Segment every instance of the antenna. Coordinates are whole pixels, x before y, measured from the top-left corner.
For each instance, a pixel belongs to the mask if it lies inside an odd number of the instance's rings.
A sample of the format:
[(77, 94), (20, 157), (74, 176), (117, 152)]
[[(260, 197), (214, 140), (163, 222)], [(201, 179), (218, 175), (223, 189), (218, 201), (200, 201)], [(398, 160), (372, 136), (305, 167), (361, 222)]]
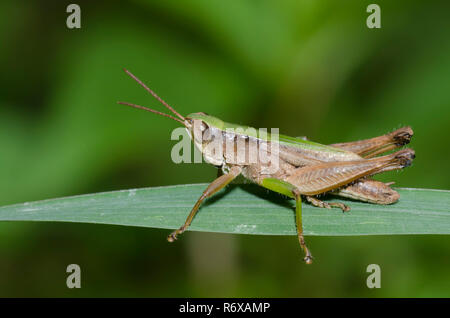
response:
[[(148, 87), (139, 79), (136, 76), (126, 69), (124, 69), (125, 72), (145, 89), (155, 98), (173, 113), (181, 119), (183, 124), (184, 124), (184, 122), (185, 118), (181, 115), (172, 107), (163, 100), (152, 90)], [(122, 104), (142, 109), (153, 112), (157, 114), (164, 115), (167, 115), (142, 106), (125, 103), (119, 102), (119, 104)], [(166, 116), (170, 118), (175, 119), (173, 116), (168, 115)]]
[(156, 114), (164, 116), (179, 122), (184, 125), (185, 125), (184, 121), (181, 120), (175, 117), (168, 114), (163, 113), (146, 107), (138, 105), (125, 102), (118, 101), (117, 103), (120, 104), (133, 107), (136, 108), (145, 110)]

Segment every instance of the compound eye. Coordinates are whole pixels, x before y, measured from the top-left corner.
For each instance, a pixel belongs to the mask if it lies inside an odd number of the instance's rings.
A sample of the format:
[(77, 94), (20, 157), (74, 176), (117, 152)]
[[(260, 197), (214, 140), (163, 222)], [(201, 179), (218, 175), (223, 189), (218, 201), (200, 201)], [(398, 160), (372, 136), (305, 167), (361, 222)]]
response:
[(203, 134), (204, 136), (206, 131), (207, 132), (209, 131), (209, 127), (206, 123), (201, 120), (197, 119), (194, 119), (192, 125), (194, 133), (198, 138), (203, 138)]
[(207, 126), (206, 130), (202, 132), (203, 136), (203, 140), (207, 141), (209, 142), (214, 140), (213, 131), (212, 133), (211, 129)]
[(209, 127), (206, 123), (202, 121), (201, 124), (201, 131), (203, 132), (209, 129)]

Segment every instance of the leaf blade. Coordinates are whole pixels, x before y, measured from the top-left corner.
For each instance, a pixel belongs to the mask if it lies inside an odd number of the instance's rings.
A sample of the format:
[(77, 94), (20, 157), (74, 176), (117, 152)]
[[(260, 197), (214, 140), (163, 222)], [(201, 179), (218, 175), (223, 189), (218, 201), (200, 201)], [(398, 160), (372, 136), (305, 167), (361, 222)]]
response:
[[(0, 207), (0, 221), (45, 221), (94, 223), (174, 229), (183, 224), (191, 208), (207, 184), (193, 184), (106, 192), (39, 201)], [(345, 202), (353, 210), (344, 214), (338, 209), (320, 209), (303, 202), (303, 213), (304, 231), (306, 235), (323, 235), (327, 236), (344, 235), (432, 234), (450, 234), (450, 191), (443, 190), (415, 189), (396, 189), (401, 195), (400, 201), (394, 205), (383, 206), (354, 201), (329, 198), (333, 201)], [(254, 185), (231, 185), (203, 204), (189, 230), (229, 233), (273, 235), (296, 235), (294, 201), (285, 198)]]

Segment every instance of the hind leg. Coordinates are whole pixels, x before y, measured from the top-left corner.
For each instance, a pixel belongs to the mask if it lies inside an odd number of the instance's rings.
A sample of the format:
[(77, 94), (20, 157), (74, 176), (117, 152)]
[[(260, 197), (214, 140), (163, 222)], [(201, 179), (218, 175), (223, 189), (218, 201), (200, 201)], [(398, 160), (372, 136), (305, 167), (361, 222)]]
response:
[(381, 157), (369, 159), (362, 159), (357, 161), (325, 163), (313, 166), (309, 166), (295, 169), (291, 175), (286, 178), (286, 181), (294, 185), (307, 200), (314, 206), (325, 208), (337, 207), (341, 208), (344, 212), (350, 210), (347, 206), (341, 203), (330, 203), (319, 200), (316, 195), (329, 192), (342, 196), (369, 202), (381, 204), (388, 204), (396, 202), (399, 197), (398, 193), (391, 189), (389, 185), (374, 180), (366, 179), (369, 176), (379, 173), (392, 170), (401, 169), (410, 165), (415, 156), (414, 151), (410, 149), (404, 149), (392, 154)]
[(378, 204), (390, 204), (394, 203), (398, 201), (400, 196), (396, 191), (390, 188), (388, 184), (382, 182), (369, 179), (362, 179), (352, 184), (332, 192), (333, 195), (349, 198), (361, 201), (373, 203)]
[(413, 135), (413, 130), (409, 127), (403, 127), (390, 133), (380, 136), (369, 139), (351, 142), (331, 144), (330, 146), (339, 148), (353, 152), (359, 155), (364, 158), (371, 158), (377, 155), (394, 149), (405, 145), (409, 143)]

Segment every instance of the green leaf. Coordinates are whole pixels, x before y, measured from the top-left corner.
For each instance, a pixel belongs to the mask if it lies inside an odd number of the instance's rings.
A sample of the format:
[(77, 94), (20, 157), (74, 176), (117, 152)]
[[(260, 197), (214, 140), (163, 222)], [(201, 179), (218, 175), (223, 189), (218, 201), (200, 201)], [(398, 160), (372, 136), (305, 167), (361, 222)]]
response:
[[(0, 207), (0, 221), (47, 221), (96, 223), (174, 229), (183, 224), (192, 207), (207, 185), (203, 184), (193, 184), (117, 191), (60, 198)], [(450, 190), (408, 189), (397, 189), (401, 196), (400, 200), (396, 204), (384, 206), (348, 200), (338, 200), (331, 197), (326, 200), (345, 202), (351, 207), (351, 211), (344, 214), (338, 209), (326, 209), (313, 207), (303, 202), (303, 220), (305, 235), (369, 235), (392, 234), (450, 234)], [(294, 201), (275, 194), (255, 185), (231, 185), (204, 203), (189, 230), (246, 234), (283, 235), (296, 235), (295, 222)]]

